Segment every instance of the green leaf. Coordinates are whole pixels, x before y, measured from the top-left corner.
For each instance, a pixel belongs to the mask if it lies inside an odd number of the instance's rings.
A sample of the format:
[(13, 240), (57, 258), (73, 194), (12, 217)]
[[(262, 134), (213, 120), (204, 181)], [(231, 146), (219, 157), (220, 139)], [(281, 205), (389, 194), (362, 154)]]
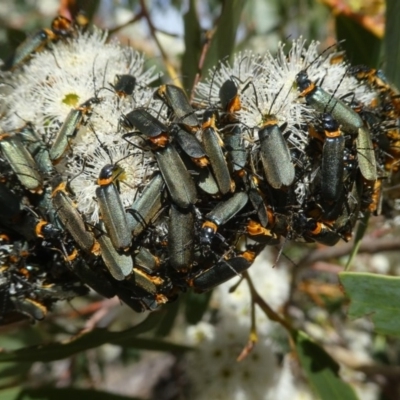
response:
[(125, 348), (129, 347), (133, 347), (137, 349), (157, 351), (171, 352), (180, 353), (192, 350), (192, 347), (187, 346), (165, 341), (164, 340), (151, 338), (152, 339), (142, 338), (136, 338), (128, 344), (124, 345)]
[(20, 396), (21, 388), (17, 387), (12, 387), (14, 388), (9, 388), (2, 390), (0, 390), (0, 398), (3, 400), (19, 400)]
[(212, 291), (206, 292), (208, 293), (197, 294), (191, 291), (186, 295), (185, 314), (186, 320), (188, 323), (193, 325), (198, 323), (202, 318), (204, 314), (207, 310), (208, 306), (212, 293)]
[(5, 43), (2, 39), (0, 42), (0, 58), (7, 63), (8, 60), (12, 58), (16, 48), (26, 39), (26, 32), (8, 27), (5, 29), (6, 39)]
[(152, 329), (159, 321), (159, 315), (156, 313), (151, 313), (145, 321), (133, 328), (120, 332), (110, 332), (105, 329), (95, 329), (80, 334), (67, 341), (60, 343), (53, 343), (26, 348), (19, 349), (11, 352), (7, 351), (0, 352), (0, 362), (11, 362), (15, 361), (30, 362), (40, 361), (47, 362), (66, 358), (76, 353), (97, 347), (103, 344), (107, 343), (129, 347), (135, 347), (148, 350), (169, 351), (185, 351), (191, 348), (183, 346), (161, 341), (162, 340), (137, 338), (136, 336)]
[(351, 302), (348, 312), (349, 318), (358, 318), (366, 316), (370, 318), (375, 325), (376, 331), (380, 333), (400, 336), (400, 277), (394, 277), (368, 273), (341, 272), (339, 276), (341, 282), (344, 287), (346, 295), (350, 298)]
[(159, 325), (155, 333), (157, 337), (164, 337), (168, 335), (171, 331), (173, 327), (180, 308), (181, 299), (177, 299), (176, 301), (170, 303), (163, 306), (163, 310), (164, 314), (160, 319)]
[(35, 326), (31, 325), (27, 325), (16, 329), (11, 329), (0, 336), (1, 347), (9, 349), (15, 349), (19, 348), (23, 346), (30, 346), (38, 344), (42, 342), (44, 338), (38, 325)]
[(222, 9), (215, 34), (214, 35), (204, 63), (203, 70), (206, 71), (217, 64), (217, 62), (231, 56), (233, 52), (235, 43), (236, 34), (240, 21), (241, 13), (246, 2), (243, 0), (224, 0)]
[(341, 379), (338, 374), (339, 370), (339, 366), (325, 351), (325, 350), (313, 341), (303, 331), (295, 331), (292, 335), (295, 342), (299, 360), (303, 368), (311, 386), (320, 399), (325, 400), (357, 400), (357, 397), (351, 387)]
[(393, 83), (398, 88), (400, 88), (400, 31), (399, 27), (400, 3), (398, 0), (386, 0), (386, 28), (384, 41), (385, 57), (386, 62), (385, 67), (385, 73), (389, 81)]
[(182, 71), (184, 87), (188, 92), (192, 89), (196, 75), (198, 71), (198, 66), (202, 48), (201, 37), (202, 34), (196, 10), (196, 0), (190, 0), (188, 12), (184, 16), (184, 28), (185, 34), (184, 38), (185, 48), (185, 52), (182, 59)]
[(353, 20), (342, 15), (336, 16), (336, 31), (338, 40), (344, 40), (341, 46), (346, 52), (351, 64), (364, 64), (370, 67), (378, 67), (382, 42), (380, 39)]
[(9, 399), (22, 400), (69, 400), (73, 399), (102, 400), (140, 400), (139, 398), (129, 397), (106, 392), (89, 389), (61, 388), (59, 389), (48, 387), (50, 388), (32, 389), (28, 389), (22, 390), (18, 397), (12, 398)]
[[(13, 350), (28, 346), (32, 346), (42, 342), (43, 338), (40, 334), (40, 329), (31, 325), (21, 327), (12, 329), (11, 329), (0, 336), (1, 347), (9, 350)], [(26, 381), (26, 377), (31, 367), (31, 363), (14, 362), (14, 363), (9, 362), (9, 363), (0, 364), (0, 387), (8, 387), (15, 384), (15, 382), (22, 382)], [(0, 399), (3, 399), (3, 394), (0, 392)]]
[(15, 48), (23, 42), (27, 37), (27, 33), (21, 30), (15, 29), (8, 27), (6, 31), (7, 40), (11, 47)]
[(8, 363), (0, 364), (0, 387), (4, 387), (8, 385), (16, 379), (22, 379), (26, 375), (27, 375), (31, 367), (31, 363), (25, 363), (17, 362), (19, 363)]

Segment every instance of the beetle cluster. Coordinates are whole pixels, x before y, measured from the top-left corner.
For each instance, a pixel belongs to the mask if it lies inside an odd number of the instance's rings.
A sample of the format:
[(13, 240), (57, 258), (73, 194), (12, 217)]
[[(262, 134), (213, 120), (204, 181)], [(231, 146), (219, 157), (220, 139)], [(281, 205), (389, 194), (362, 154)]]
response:
[[(54, 254), (50, 262), (45, 263), (46, 258), (39, 252), (31, 253), (27, 242), (16, 240), (11, 243), (10, 238), (3, 234), (1, 238), (0, 251), (1, 270), (0, 279), (1, 313), (4, 324), (16, 321), (24, 314), (38, 320), (43, 319), (48, 310), (55, 301), (69, 299), (88, 293), (87, 287), (83, 286), (80, 280), (65, 268), (63, 259)], [(42, 252), (46, 252), (45, 247)]]
[[(212, 107), (216, 104), (222, 117), (219, 129), (223, 132), (225, 145), (231, 160), (236, 186), (249, 193), (255, 216), (248, 219), (246, 235), (253, 240), (269, 242), (271, 237), (283, 236), (291, 240), (321, 243), (332, 247), (341, 239), (348, 240), (359, 217), (367, 212), (380, 213), (382, 181), (398, 170), (398, 94), (387, 82), (382, 72), (362, 66), (351, 67), (345, 62), (343, 54), (334, 52), (327, 55), (317, 55), (312, 45), (308, 50), (303, 49), (304, 41), (295, 41), (289, 55), (285, 55), (282, 46), (277, 57), (256, 57), (250, 54), (239, 55), (232, 66), (221, 62), (219, 69), (211, 70), (209, 82), (199, 84), (197, 101), (204, 107)], [(236, 159), (232, 140), (239, 131), (244, 160)], [(238, 176), (246, 182), (239, 183)]]
[[(209, 290), (246, 270), (264, 246), (280, 243), (281, 236), (291, 240), (335, 245), (340, 239), (348, 240), (359, 216), (366, 212), (378, 212), (382, 179), (397, 169), (399, 136), (398, 129), (399, 106), (397, 94), (380, 72), (363, 67), (349, 67), (340, 53), (317, 55), (315, 43), (307, 51), (302, 40), (296, 41), (287, 56), (281, 48), (277, 59), (271, 56), (237, 55), (232, 66), (223, 62), (211, 72), (209, 80), (198, 85), (195, 100), (190, 102), (184, 91), (171, 83), (153, 89), (147, 85), (151, 78), (133, 65), (133, 54), (124, 52), (116, 74), (102, 57), (102, 49), (92, 55), (86, 50), (82, 60), (74, 56), (75, 47), (101, 37), (98, 32), (84, 32), (80, 24), (57, 18), (52, 26), (53, 44), (40, 52), (36, 36), (31, 37), (18, 48), (13, 63), (3, 75), (5, 86), (11, 87), (4, 96), (1, 137), (0, 227), (8, 242), (2, 246), (1, 302), (3, 311), (13, 310), (36, 319), (41, 319), (52, 302), (83, 293), (85, 284), (106, 297), (117, 295), (136, 311), (153, 310), (190, 288), (201, 292)], [(64, 117), (24, 111), (13, 106), (15, 97), (23, 95), (46, 103), (60, 84), (65, 65), (68, 74), (77, 65), (77, 75), (83, 70), (92, 72), (91, 79), (84, 79), (85, 92), (67, 92), (63, 99)], [(49, 63), (54, 58), (54, 71), (48, 71), (30, 87), (27, 82), (31, 68)], [(61, 50), (64, 45), (75, 58), (72, 63)], [(55, 265), (63, 273), (53, 274)], [(21, 256), (21, 249), (26, 249), (28, 256)]]

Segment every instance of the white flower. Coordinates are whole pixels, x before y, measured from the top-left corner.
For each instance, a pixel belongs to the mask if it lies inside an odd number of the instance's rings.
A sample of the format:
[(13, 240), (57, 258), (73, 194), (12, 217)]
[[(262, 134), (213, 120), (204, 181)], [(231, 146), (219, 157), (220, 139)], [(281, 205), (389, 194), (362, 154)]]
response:
[(274, 387), (269, 394), (269, 400), (280, 399), (303, 400), (314, 400), (315, 396), (304, 382), (295, 377), (300, 373), (295, 369), (299, 369), (299, 365), (292, 355), (288, 354), (284, 357), (281, 368)]
[(235, 320), (231, 319), (230, 323), (225, 324), (214, 327), (203, 323), (191, 328), (191, 337), (202, 337), (195, 351), (188, 355), (188, 366), (187, 370), (191, 383), (191, 398), (198, 400), (203, 399), (230, 399), (234, 400), (249, 399), (268, 399), (268, 393), (274, 381), (277, 367), (277, 362), (271, 348), (267, 342), (259, 342), (247, 358), (240, 362), (236, 362), (237, 357), (247, 342), (248, 328), (236, 325)]
[(259, 77), (262, 72), (261, 63), (261, 56), (255, 54), (250, 51), (244, 51), (246, 52), (235, 54), (232, 65), (227, 61), (220, 61), (218, 67), (215, 67), (209, 71), (209, 76), (204, 82), (200, 82), (196, 88), (196, 96), (195, 100), (206, 106), (214, 106), (220, 102), (220, 91), (223, 84), (229, 80), (233, 80), (238, 88), (238, 93), (242, 96), (245, 92), (253, 90), (251, 83)]
[(211, 341), (215, 339), (215, 328), (211, 324), (201, 321), (198, 324), (188, 327), (186, 332), (187, 336), (188, 344), (193, 346), (197, 346), (202, 344), (202, 343), (207, 341)]
[(348, 64), (343, 60), (332, 62), (338, 54), (334, 52), (318, 54), (317, 48), (320, 43), (312, 41), (307, 48), (305, 39), (300, 38), (293, 41), (291, 49), (286, 55), (284, 45), (280, 44), (278, 54), (274, 57), (268, 51), (263, 61), (263, 65), (266, 82), (264, 85), (256, 85), (258, 91), (254, 91), (254, 96), (248, 99), (248, 106), (244, 105), (239, 113), (239, 118), (245, 125), (261, 127), (268, 116), (272, 115), (277, 118), (279, 126), (286, 124), (283, 132), (289, 143), (302, 150), (308, 142), (308, 131), (303, 127), (319, 117), (319, 113), (311, 107), (307, 106), (299, 95), (297, 88), (296, 77), (299, 72), (306, 71), (310, 80), (337, 98), (347, 97), (349, 102), (353, 97), (364, 104), (369, 105), (376, 94), (347, 74)]
[(99, 186), (97, 180), (103, 167), (110, 164), (116, 164), (123, 169), (123, 174), (118, 180), (121, 201), (125, 207), (130, 206), (135, 199), (137, 188), (143, 183), (153, 170), (149, 165), (152, 158), (133, 148), (126, 142), (110, 147), (89, 147), (94, 152), (88, 152), (84, 143), (77, 145), (74, 149), (73, 162), (68, 163), (65, 173), (69, 174), (72, 179), (70, 183), (74, 193), (78, 208), (89, 219), (91, 223), (97, 223), (99, 218), (99, 210), (95, 196), (96, 188)]
[(304, 51), (304, 41), (300, 40), (294, 43), (288, 55), (285, 55), (284, 49), (284, 45), (279, 45), (278, 54), (274, 58), (268, 51), (262, 62), (262, 67), (264, 82), (262, 85), (255, 84), (256, 90), (252, 92), (252, 96), (244, 99), (244, 105), (239, 113), (239, 119), (247, 126), (261, 128), (267, 118), (272, 116), (276, 117), (279, 126), (287, 124), (282, 134), (289, 131), (288, 141), (297, 147), (302, 147), (308, 141), (301, 127), (304, 123), (304, 115), (308, 112), (304, 104), (297, 101), (299, 94), (294, 86), (296, 75), (305, 67), (307, 60), (317, 57), (315, 42), (311, 44), (307, 51)]
[[(76, 37), (52, 44), (48, 49), (33, 55), (32, 59), (13, 74), (4, 73), (5, 85), (11, 85), (14, 89), (3, 94), (5, 116), (0, 122), (2, 129), (6, 131), (18, 128), (28, 121), (33, 123), (38, 134), (42, 135), (43, 141), (51, 147), (58, 133), (60, 127), (72, 109), (80, 107), (90, 99), (95, 100), (82, 109), (82, 118), (75, 134), (69, 141), (69, 146), (64, 157), (55, 167), (65, 180), (71, 180), (71, 186), (75, 194), (78, 208), (90, 223), (97, 223), (99, 216), (99, 211), (95, 196), (98, 175), (105, 165), (118, 163), (125, 171), (124, 178), (119, 185), (122, 202), (128, 207), (136, 197), (138, 187), (144, 184), (153, 170), (154, 161), (150, 152), (144, 152), (140, 149), (141, 141), (136, 137), (124, 138), (125, 131), (121, 130), (120, 118), (137, 107), (160, 107), (153, 99), (153, 90), (146, 86), (156, 78), (153, 67), (143, 72), (144, 56), (130, 48), (120, 46), (117, 42), (107, 43), (107, 33), (95, 29), (91, 32), (78, 32)], [(132, 75), (136, 81), (132, 96), (119, 96), (113, 88), (119, 75)]]
[[(112, 117), (113, 105), (116, 95), (111, 86), (117, 75), (128, 74), (135, 76), (137, 87), (143, 88), (156, 78), (152, 68), (142, 73), (144, 61), (143, 56), (132, 49), (126, 47), (122, 47), (117, 43), (106, 43), (107, 33), (94, 28), (93, 32), (79, 33), (77, 37), (61, 42), (54, 43), (50, 49), (33, 55), (31, 61), (23, 67), (21, 72), (5, 76), (15, 88), (6, 100), (8, 118), (3, 122), (3, 129), (8, 130), (17, 128), (22, 124), (21, 120), (33, 122), (38, 128), (40, 133), (44, 135), (53, 129), (57, 129), (65, 119), (71, 109), (98, 95), (102, 100), (104, 108), (110, 107), (109, 117)], [(13, 122), (17, 126), (10, 126)]]
[(306, 105), (297, 88), (296, 77), (299, 72), (306, 71), (310, 80), (335, 97), (340, 98), (347, 96), (347, 101), (351, 101), (352, 97), (368, 107), (376, 97), (376, 93), (358, 81), (347, 73), (348, 66), (344, 59), (340, 59), (337, 52), (318, 53), (318, 42), (313, 41), (307, 46), (303, 37), (293, 41), (291, 49), (286, 53), (284, 44), (280, 44), (276, 57), (267, 51), (263, 58), (250, 52), (240, 53), (235, 56), (232, 66), (227, 62), (220, 62), (219, 66), (209, 71), (209, 78), (204, 82), (199, 83), (196, 89), (197, 101), (204, 106), (213, 107), (220, 103), (219, 93), (222, 86), (228, 79), (233, 80), (237, 87), (240, 100), (240, 108), (236, 113), (239, 122), (247, 128), (246, 135), (250, 133), (249, 141), (254, 145), (258, 140), (258, 130), (264, 126), (266, 120), (272, 117), (276, 118), (278, 127), (283, 128), (282, 133), (290, 145), (303, 151), (309, 141), (308, 132), (305, 126), (319, 117), (319, 113), (311, 107)]
[[(270, 248), (266, 247), (255, 260), (248, 272), (253, 283), (256, 289), (273, 309), (277, 311), (283, 306), (289, 295), (289, 272), (286, 264), (281, 261), (277, 267), (273, 268), (274, 260)], [(242, 281), (238, 287), (232, 292), (231, 288), (236, 285), (233, 280), (219, 286), (214, 290), (213, 299), (218, 306), (222, 319), (228, 319), (233, 318), (237, 319), (238, 323), (245, 326), (250, 326), (250, 313), (251, 301), (250, 292), (246, 281)], [(270, 333), (274, 325), (257, 306), (256, 311), (256, 319), (258, 331), (266, 334)]]
[[(278, 325), (269, 320), (260, 310), (256, 309), (256, 321), (259, 340), (248, 356), (240, 362), (235, 361), (248, 341), (251, 321), (250, 316), (251, 299), (247, 284), (244, 280), (233, 292), (229, 291), (236, 283), (231, 281), (216, 288), (213, 294), (212, 303), (218, 310), (217, 318), (218, 322), (214, 325), (206, 322), (202, 322), (187, 329), (187, 341), (196, 348), (194, 352), (188, 355), (188, 372), (192, 386), (192, 398), (196, 400), (201, 399), (272, 399), (269, 394), (274, 387), (280, 372), (274, 354), (277, 345), (272, 343), (269, 338)], [(253, 282), (259, 292), (276, 311), (287, 299), (289, 291), (289, 280), (287, 268), (282, 262), (277, 268), (272, 268), (273, 261), (270, 249), (263, 251), (249, 270)]]

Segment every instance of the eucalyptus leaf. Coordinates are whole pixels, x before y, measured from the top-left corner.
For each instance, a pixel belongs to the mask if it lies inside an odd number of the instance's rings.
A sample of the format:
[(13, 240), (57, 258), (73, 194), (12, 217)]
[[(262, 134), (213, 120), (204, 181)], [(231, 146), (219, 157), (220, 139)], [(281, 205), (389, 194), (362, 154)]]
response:
[(0, 362), (7, 362), (18, 361), (31, 362), (40, 361), (47, 362), (66, 358), (74, 354), (90, 349), (95, 348), (106, 343), (124, 346), (133, 346), (137, 345), (136, 336), (152, 329), (158, 324), (160, 315), (156, 312), (151, 314), (140, 324), (130, 329), (120, 332), (111, 332), (106, 329), (97, 328), (86, 332), (81, 333), (68, 340), (61, 343), (53, 343), (25, 348), (13, 351), (4, 351), (0, 352)]
[(1, 390), (0, 391), (0, 396), (1, 400), (16, 400), (20, 399), (21, 389), (18, 387), (11, 387), (13, 388), (9, 388)]
[(342, 272), (338, 275), (346, 293), (351, 302), (348, 312), (350, 318), (368, 317), (374, 323), (376, 331), (380, 333), (400, 336), (400, 277), (387, 276), (369, 273)]
[(161, 318), (159, 325), (155, 333), (157, 337), (164, 337), (168, 335), (171, 331), (175, 323), (175, 321), (179, 311), (181, 301), (182, 300), (178, 299), (171, 303), (164, 305), (164, 314)]
[(295, 331), (292, 335), (295, 342), (298, 356), (301, 364), (311, 386), (320, 399), (327, 400), (357, 400), (357, 397), (352, 388), (339, 377), (339, 366), (322, 347), (317, 344), (302, 331)]
[(381, 49), (382, 41), (369, 31), (353, 20), (343, 15), (336, 16), (336, 31), (338, 40), (344, 40), (340, 47), (343, 47), (351, 64), (355, 65), (358, 64), (364, 64), (370, 67), (378, 67)]
[(386, 0), (386, 26), (384, 42), (385, 56), (386, 63), (385, 64), (385, 72), (389, 81), (393, 83), (398, 88), (400, 88), (400, 31), (399, 27), (400, 3), (398, 0)]
[(196, 10), (196, 0), (190, 0), (188, 12), (184, 16), (184, 26), (185, 34), (184, 38), (185, 46), (185, 51), (182, 60), (182, 71), (184, 87), (188, 91), (192, 88), (198, 69), (200, 54), (202, 49), (201, 36), (202, 34)]
[(186, 295), (185, 309), (185, 313), (186, 321), (190, 324), (194, 325), (201, 321), (204, 314), (207, 310), (212, 293), (212, 291), (205, 293), (197, 294), (191, 291)]
[(206, 71), (216, 65), (218, 61), (221, 61), (232, 56), (235, 44), (236, 35), (239, 24), (242, 11), (245, 4), (245, 0), (230, 0), (228, 1), (224, 1), (220, 17), (218, 21), (218, 24), (205, 60), (203, 70)]
[(21, 391), (18, 396), (12, 399), (19, 400), (69, 400), (73, 399), (108, 400), (142, 400), (136, 397), (132, 397), (124, 396), (106, 392), (89, 389), (61, 388), (55, 388), (47, 387), (49, 388), (31, 389), (26, 389)]

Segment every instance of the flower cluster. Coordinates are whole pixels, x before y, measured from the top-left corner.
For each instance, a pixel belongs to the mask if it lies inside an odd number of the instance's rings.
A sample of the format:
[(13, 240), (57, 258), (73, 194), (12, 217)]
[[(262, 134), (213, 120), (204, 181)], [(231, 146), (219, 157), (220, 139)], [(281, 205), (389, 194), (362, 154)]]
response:
[[(239, 399), (312, 398), (312, 394), (296, 380), (290, 364), (290, 356), (286, 357), (283, 365), (279, 365), (276, 354), (282, 352), (282, 346), (277, 342), (286, 340), (285, 335), (259, 308), (254, 309), (258, 340), (248, 355), (238, 362), (233, 362), (244, 350), (244, 346), (249, 340), (251, 307), (252, 301), (247, 283), (243, 281), (239, 284), (233, 280), (222, 285), (215, 289), (211, 300), (210, 315), (206, 314), (205, 320), (186, 329), (187, 342), (196, 349), (187, 355), (187, 373), (190, 379), (190, 397), (197, 400), (210, 398), (215, 399)], [(289, 268), (284, 262), (277, 268), (273, 268), (273, 256), (267, 247), (259, 256), (249, 271), (249, 275), (258, 293), (263, 293), (266, 302), (275, 310), (279, 310), (287, 301), (289, 294)]]

